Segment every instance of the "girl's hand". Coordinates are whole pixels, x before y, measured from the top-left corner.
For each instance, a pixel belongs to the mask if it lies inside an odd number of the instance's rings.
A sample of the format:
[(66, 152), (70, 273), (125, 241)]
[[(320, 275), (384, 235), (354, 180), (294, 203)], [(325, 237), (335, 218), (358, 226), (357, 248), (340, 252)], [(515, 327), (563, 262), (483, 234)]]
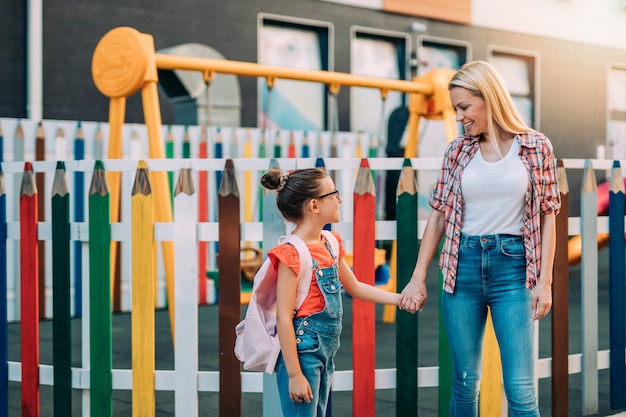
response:
[(310, 385), (305, 377), (302, 372), (298, 372), (298, 373), (294, 375), (289, 377), (289, 395), (291, 400), (295, 402), (300, 402), (304, 401), (310, 403), (313, 397), (312, 392)]

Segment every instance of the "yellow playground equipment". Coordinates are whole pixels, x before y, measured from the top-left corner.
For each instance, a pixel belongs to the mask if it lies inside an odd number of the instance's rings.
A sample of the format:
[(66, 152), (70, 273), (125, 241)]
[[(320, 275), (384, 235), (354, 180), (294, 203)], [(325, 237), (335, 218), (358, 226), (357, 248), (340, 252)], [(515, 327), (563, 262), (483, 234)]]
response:
[[(157, 90), (158, 76), (157, 70), (184, 70), (201, 72), (205, 81), (210, 82), (216, 73), (265, 78), (269, 87), (273, 85), (276, 79), (287, 79), (323, 83), (327, 85), (331, 93), (336, 95), (342, 86), (366, 87), (379, 89), (383, 98), (391, 91), (410, 93), (408, 140), (404, 157), (417, 157), (419, 118), (444, 120), (448, 141), (456, 136), (454, 113), (448, 96), (447, 85), (454, 71), (447, 69), (436, 69), (421, 77), (416, 77), (409, 81), (376, 78), (337, 72), (295, 69), (242, 62), (160, 54), (155, 53), (153, 37), (130, 27), (117, 27), (106, 33), (96, 46), (92, 61), (92, 74), (95, 84), (101, 93), (110, 98), (109, 115), (109, 159), (120, 159), (122, 154), (122, 131), (125, 115), (126, 99), (140, 90), (148, 135), (149, 157), (153, 159), (165, 158), (164, 145), (161, 132), (162, 123)], [(172, 217), (167, 172), (150, 172), (156, 204), (155, 221), (160, 222), (172, 222)], [(174, 252), (173, 242), (162, 242), (168, 300), (173, 300)], [(107, 177), (110, 190), (111, 222), (119, 221), (120, 173), (110, 172)], [(174, 332), (174, 314), (173, 303), (169, 303), (170, 321)], [(395, 286), (395, 277), (392, 269), (390, 284)], [(112, 263), (115, 264), (116, 252), (112, 247)]]

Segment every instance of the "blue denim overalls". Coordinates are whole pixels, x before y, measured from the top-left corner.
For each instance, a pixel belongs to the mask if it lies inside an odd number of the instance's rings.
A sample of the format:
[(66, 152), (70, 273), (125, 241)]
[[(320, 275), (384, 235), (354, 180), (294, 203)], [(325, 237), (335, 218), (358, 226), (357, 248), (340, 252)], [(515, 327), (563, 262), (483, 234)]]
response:
[(283, 358), (281, 353), (278, 359), (276, 371), (282, 411), (284, 417), (300, 416), (315, 417), (325, 417), (334, 368), (334, 357), (339, 347), (343, 312), (341, 290), (342, 286), (339, 280), (336, 256), (333, 252), (328, 242), (326, 242), (327, 249), (335, 261), (332, 267), (318, 268), (319, 263), (313, 258), (313, 270), (316, 275), (318, 285), (325, 300), (325, 308), (320, 312), (301, 318), (293, 318), (299, 362), (303, 373), (311, 387), (313, 395), (310, 403), (302, 402), (292, 402), (289, 396), (289, 379)]

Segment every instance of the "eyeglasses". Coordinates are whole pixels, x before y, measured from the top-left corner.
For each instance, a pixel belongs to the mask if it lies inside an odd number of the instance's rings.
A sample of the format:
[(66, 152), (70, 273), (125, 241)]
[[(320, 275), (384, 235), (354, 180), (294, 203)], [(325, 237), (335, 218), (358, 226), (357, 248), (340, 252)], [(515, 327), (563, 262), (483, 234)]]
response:
[(334, 191), (327, 193), (316, 198), (319, 200), (324, 199), (322, 198), (328, 197), (334, 195), (338, 201), (340, 198), (339, 194), (339, 190), (334, 190)]

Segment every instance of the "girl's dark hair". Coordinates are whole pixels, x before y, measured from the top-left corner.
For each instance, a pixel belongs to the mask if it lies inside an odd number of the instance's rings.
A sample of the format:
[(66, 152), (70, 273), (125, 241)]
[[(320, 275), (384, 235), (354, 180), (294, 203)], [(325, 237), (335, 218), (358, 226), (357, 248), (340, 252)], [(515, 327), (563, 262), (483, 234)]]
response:
[(284, 174), (280, 169), (272, 168), (262, 176), (260, 181), (263, 186), (268, 189), (277, 191), (277, 205), (284, 219), (291, 222), (295, 222), (302, 219), (304, 205), (311, 199), (318, 197), (320, 194), (321, 180), (327, 176), (326, 172), (319, 168), (312, 168), (296, 170), (288, 174)]

